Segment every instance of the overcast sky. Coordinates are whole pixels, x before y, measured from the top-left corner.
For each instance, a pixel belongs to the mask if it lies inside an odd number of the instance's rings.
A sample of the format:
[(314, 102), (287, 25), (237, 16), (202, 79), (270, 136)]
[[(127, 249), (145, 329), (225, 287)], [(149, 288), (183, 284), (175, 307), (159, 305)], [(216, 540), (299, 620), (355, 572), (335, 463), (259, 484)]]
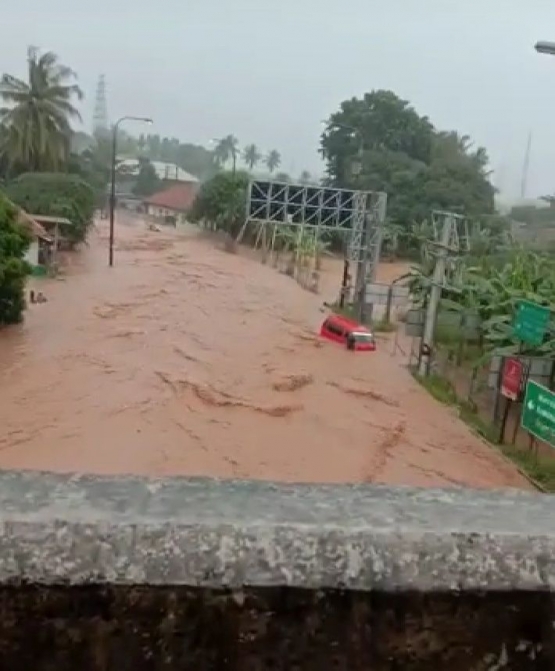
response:
[(321, 121), (334, 111), (342, 100), (378, 88), (389, 89), (409, 100), (439, 128), (465, 132), (489, 150), (497, 186), (508, 196), (518, 196), (528, 132), (533, 132), (528, 189), (529, 197), (555, 191), (555, 57), (537, 55), (532, 47), (537, 40), (555, 40), (555, 0), (278, 0), (90, 0), (0, 0), (2, 29), (0, 71), (24, 77), (27, 44), (54, 51), (77, 72), (87, 98), (82, 111), (87, 131), (91, 126), (96, 84), (99, 74), (106, 74), (110, 119), (123, 114), (151, 115), (155, 120), (154, 132), (202, 144), (231, 132), (244, 144), (251, 141), (266, 149), (278, 148), (283, 154), (283, 169), (293, 174), (321, 168), (317, 152)]

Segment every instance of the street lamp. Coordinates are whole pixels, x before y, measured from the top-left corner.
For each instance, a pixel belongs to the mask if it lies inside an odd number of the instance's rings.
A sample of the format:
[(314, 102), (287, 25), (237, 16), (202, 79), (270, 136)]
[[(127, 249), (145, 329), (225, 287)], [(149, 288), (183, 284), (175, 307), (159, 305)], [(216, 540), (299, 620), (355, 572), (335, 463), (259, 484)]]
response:
[(535, 50), (540, 54), (555, 55), (555, 42), (543, 41), (538, 41), (535, 46)]
[(149, 124), (153, 123), (152, 119), (146, 117), (128, 116), (124, 116), (117, 120), (113, 127), (112, 144), (111, 171), (111, 182), (109, 222), (109, 266), (113, 267), (114, 227), (114, 220), (116, 196), (115, 197), (116, 179), (117, 144), (117, 135), (120, 124), (125, 121), (132, 120), (142, 122)]

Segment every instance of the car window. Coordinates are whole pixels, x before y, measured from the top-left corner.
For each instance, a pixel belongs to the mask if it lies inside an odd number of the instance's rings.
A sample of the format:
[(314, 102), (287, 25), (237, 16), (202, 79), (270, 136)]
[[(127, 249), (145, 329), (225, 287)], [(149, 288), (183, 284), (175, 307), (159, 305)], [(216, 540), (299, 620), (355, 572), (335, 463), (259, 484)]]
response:
[(343, 336), (345, 334), (344, 333), (343, 329), (332, 321), (327, 322), (327, 330), (334, 334), (339, 336)]

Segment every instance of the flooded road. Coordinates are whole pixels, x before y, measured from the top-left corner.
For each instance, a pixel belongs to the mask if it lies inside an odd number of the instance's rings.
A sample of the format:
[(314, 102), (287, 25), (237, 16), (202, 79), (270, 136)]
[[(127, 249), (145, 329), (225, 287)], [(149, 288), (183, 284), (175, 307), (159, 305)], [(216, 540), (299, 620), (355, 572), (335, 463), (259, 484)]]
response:
[(24, 325), (0, 332), (0, 467), (102, 473), (181, 474), (312, 482), (376, 482), (430, 486), (467, 485), (478, 487), (528, 486), (514, 468), (470, 433), (449, 409), (438, 404), (409, 377), (404, 356), (391, 356), (391, 342), (379, 341), (378, 353), (356, 354), (314, 336), (323, 318), (321, 304), (335, 296), (310, 294), (276, 270), (239, 255), (228, 254), (197, 232), (147, 231), (144, 224), (119, 222), (114, 269), (107, 268), (107, 236), (104, 224), (91, 238), (90, 247), (73, 256), (64, 280), (39, 281), (49, 302), (29, 307)]

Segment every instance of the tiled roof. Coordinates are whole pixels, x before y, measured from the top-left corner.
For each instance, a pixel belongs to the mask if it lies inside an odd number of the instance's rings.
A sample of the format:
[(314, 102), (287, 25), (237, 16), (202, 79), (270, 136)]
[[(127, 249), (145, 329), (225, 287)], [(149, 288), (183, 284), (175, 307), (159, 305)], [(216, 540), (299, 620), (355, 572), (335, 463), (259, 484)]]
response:
[(197, 192), (197, 188), (196, 184), (190, 183), (179, 183), (171, 186), (144, 199), (145, 204), (157, 206), (180, 212), (184, 212), (190, 209), (194, 202)]

